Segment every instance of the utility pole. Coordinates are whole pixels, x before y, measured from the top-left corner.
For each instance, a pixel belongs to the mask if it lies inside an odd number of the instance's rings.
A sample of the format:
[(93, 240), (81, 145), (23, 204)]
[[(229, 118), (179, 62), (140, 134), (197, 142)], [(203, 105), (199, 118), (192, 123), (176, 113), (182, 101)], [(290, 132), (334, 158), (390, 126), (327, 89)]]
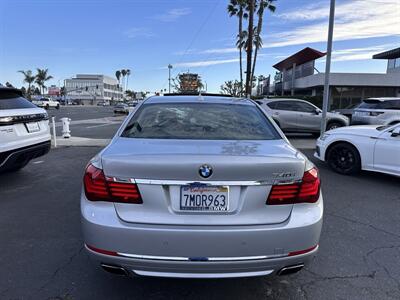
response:
[(170, 64), (168, 65), (169, 75), (169, 80), (168, 78), (169, 84), (169, 93), (171, 93), (171, 69), (174, 67)]
[(324, 91), (323, 98), (323, 105), (321, 125), (320, 135), (322, 136), (325, 132), (326, 128), (326, 120), (329, 103), (330, 87), (329, 89), (330, 83), (330, 72), (331, 60), (332, 46), (333, 34), (334, 24), (335, 4), (335, 0), (330, 0), (330, 6), (329, 25), (328, 34), (327, 49), (327, 53), (325, 71)]

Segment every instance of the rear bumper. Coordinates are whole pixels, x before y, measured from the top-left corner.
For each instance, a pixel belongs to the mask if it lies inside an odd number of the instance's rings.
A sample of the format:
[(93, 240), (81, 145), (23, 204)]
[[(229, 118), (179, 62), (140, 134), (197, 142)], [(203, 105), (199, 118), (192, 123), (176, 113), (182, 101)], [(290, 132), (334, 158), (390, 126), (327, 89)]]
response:
[(0, 172), (2, 172), (11, 169), (16, 166), (25, 164), (29, 161), (35, 158), (39, 157), (48, 153), (51, 147), (51, 142), (49, 141), (44, 142), (28, 146), (17, 149), (15, 149), (0, 153)]
[(385, 120), (380, 119), (380, 118), (369, 116), (361, 116), (353, 115), (351, 122), (351, 125), (385, 125)]
[[(118, 218), (112, 203), (90, 202), (82, 195), (81, 203), (82, 223), (85, 244), (90, 246), (87, 250), (91, 257), (100, 264), (102, 263), (121, 267), (133, 274), (150, 276), (196, 278), (215, 278), (256, 276), (273, 274), (288, 266), (308, 263), (317, 251), (322, 224), (323, 210), (322, 196), (316, 204), (303, 204), (295, 205), (288, 220), (281, 224), (249, 226), (187, 226), (139, 224), (127, 223)], [(309, 249), (307, 253), (288, 256), (288, 253), (299, 251)], [(94, 248), (112, 251), (107, 254), (103, 254), (93, 250)]]

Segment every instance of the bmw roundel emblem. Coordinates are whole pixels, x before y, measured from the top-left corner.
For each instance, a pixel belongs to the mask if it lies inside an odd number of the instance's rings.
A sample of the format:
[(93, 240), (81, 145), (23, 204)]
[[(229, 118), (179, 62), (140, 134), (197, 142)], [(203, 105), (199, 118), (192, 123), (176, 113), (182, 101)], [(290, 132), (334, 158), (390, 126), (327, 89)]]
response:
[(199, 173), (201, 177), (206, 178), (210, 177), (212, 175), (213, 171), (211, 166), (204, 164), (206, 165), (202, 165), (199, 169)]

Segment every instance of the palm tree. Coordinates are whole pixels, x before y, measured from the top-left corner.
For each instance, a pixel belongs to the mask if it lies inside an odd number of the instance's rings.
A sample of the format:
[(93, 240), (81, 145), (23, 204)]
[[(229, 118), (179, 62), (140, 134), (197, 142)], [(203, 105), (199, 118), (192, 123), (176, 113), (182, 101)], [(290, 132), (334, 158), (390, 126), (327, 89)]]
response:
[(127, 70), (123, 69), (121, 71), (122, 79), (122, 83), (123, 89), (124, 91), (125, 81), (125, 77), (127, 73)]
[(255, 0), (248, 0), (248, 9), (249, 13), (248, 20), (248, 37), (246, 45), (247, 58), (246, 75), (246, 97), (250, 97), (251, 96), (252, 84), (252, 69), (251, 71), (252, 65), (253, 44), (254, 34), (254, 18), (255, 4)]
[(242, 51), (244, 47), (243, 40), (243, 19), (246, 19), (248, 16), (245, 10), (246, 1), (242, 0), (230, 0), (230, 2), (227, 7), (228, 13), (230, 17), (235, 16), (237, 16), (239, 20), (239, 24), (236, 47), (237, 46), (239, 50), (240, 77), (240, 82), (242, 86), (243, 84), (243, 76), (242, 55)]
[(53, 78), (53, 76), (48, 75), (48, 69), (41, 69), (37, 68), (37, 72), (35, 80), (36, 84), (37, 83), (41, 90), (42, 95), (47, 87), (45, 86), (45, 82)]
[(135, 94), (135, 92), (131, 90), (128, 90), (128, 88), (125, 92), (126, 96), (130, 99), (132, 100), (134, 98)]
[(128, 69), (126, 71), (127, 80), (126, 78), (126, 85), (125, 89), (129, 88), (128, 87), (128, 83), (130, 74), (131, 74), (131, 71), (132, 70)]
[(121, 72), (122, 71), (118, 70), (115, 72), (115, 75), (118, 81), (118, 84), (120, 84)]
[(272, 3), (277, 0), (261, 0), (256, 4), (258, 4), (258, 8), (257, 12), (258, 18), (258, 24), (257, 24), (254, 36), (254, 41), (255, 49), (253, 62), (252, 71), (252, 78), (254, 75), (255, 69), (258, 51), (262, 46), (262, 39), (261, 34), (263, 22), (263, 18), (265, 10), (266, 9), (273, 13), (276, 9), (276, 6)]
[(23, 82), (27, 83), (28, 85), (28, 91), (27, 89), (28, 98), (30, 97), (31, 93), (31, 89), (32, 83), (34, 83), (36, 76), (34, 76), (31, 70), (26, 70), (28, 71), (19, 70), (21, 71), (17, 71), (25, 76), (24, 77)]

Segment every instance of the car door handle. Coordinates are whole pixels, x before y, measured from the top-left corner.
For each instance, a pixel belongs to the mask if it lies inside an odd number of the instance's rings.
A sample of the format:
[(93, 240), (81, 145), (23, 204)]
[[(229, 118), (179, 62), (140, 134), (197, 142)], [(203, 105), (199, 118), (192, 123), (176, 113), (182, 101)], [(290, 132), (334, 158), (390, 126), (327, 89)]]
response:
[(273, 115), (279, 115), (279, 112), (274, 112)]

